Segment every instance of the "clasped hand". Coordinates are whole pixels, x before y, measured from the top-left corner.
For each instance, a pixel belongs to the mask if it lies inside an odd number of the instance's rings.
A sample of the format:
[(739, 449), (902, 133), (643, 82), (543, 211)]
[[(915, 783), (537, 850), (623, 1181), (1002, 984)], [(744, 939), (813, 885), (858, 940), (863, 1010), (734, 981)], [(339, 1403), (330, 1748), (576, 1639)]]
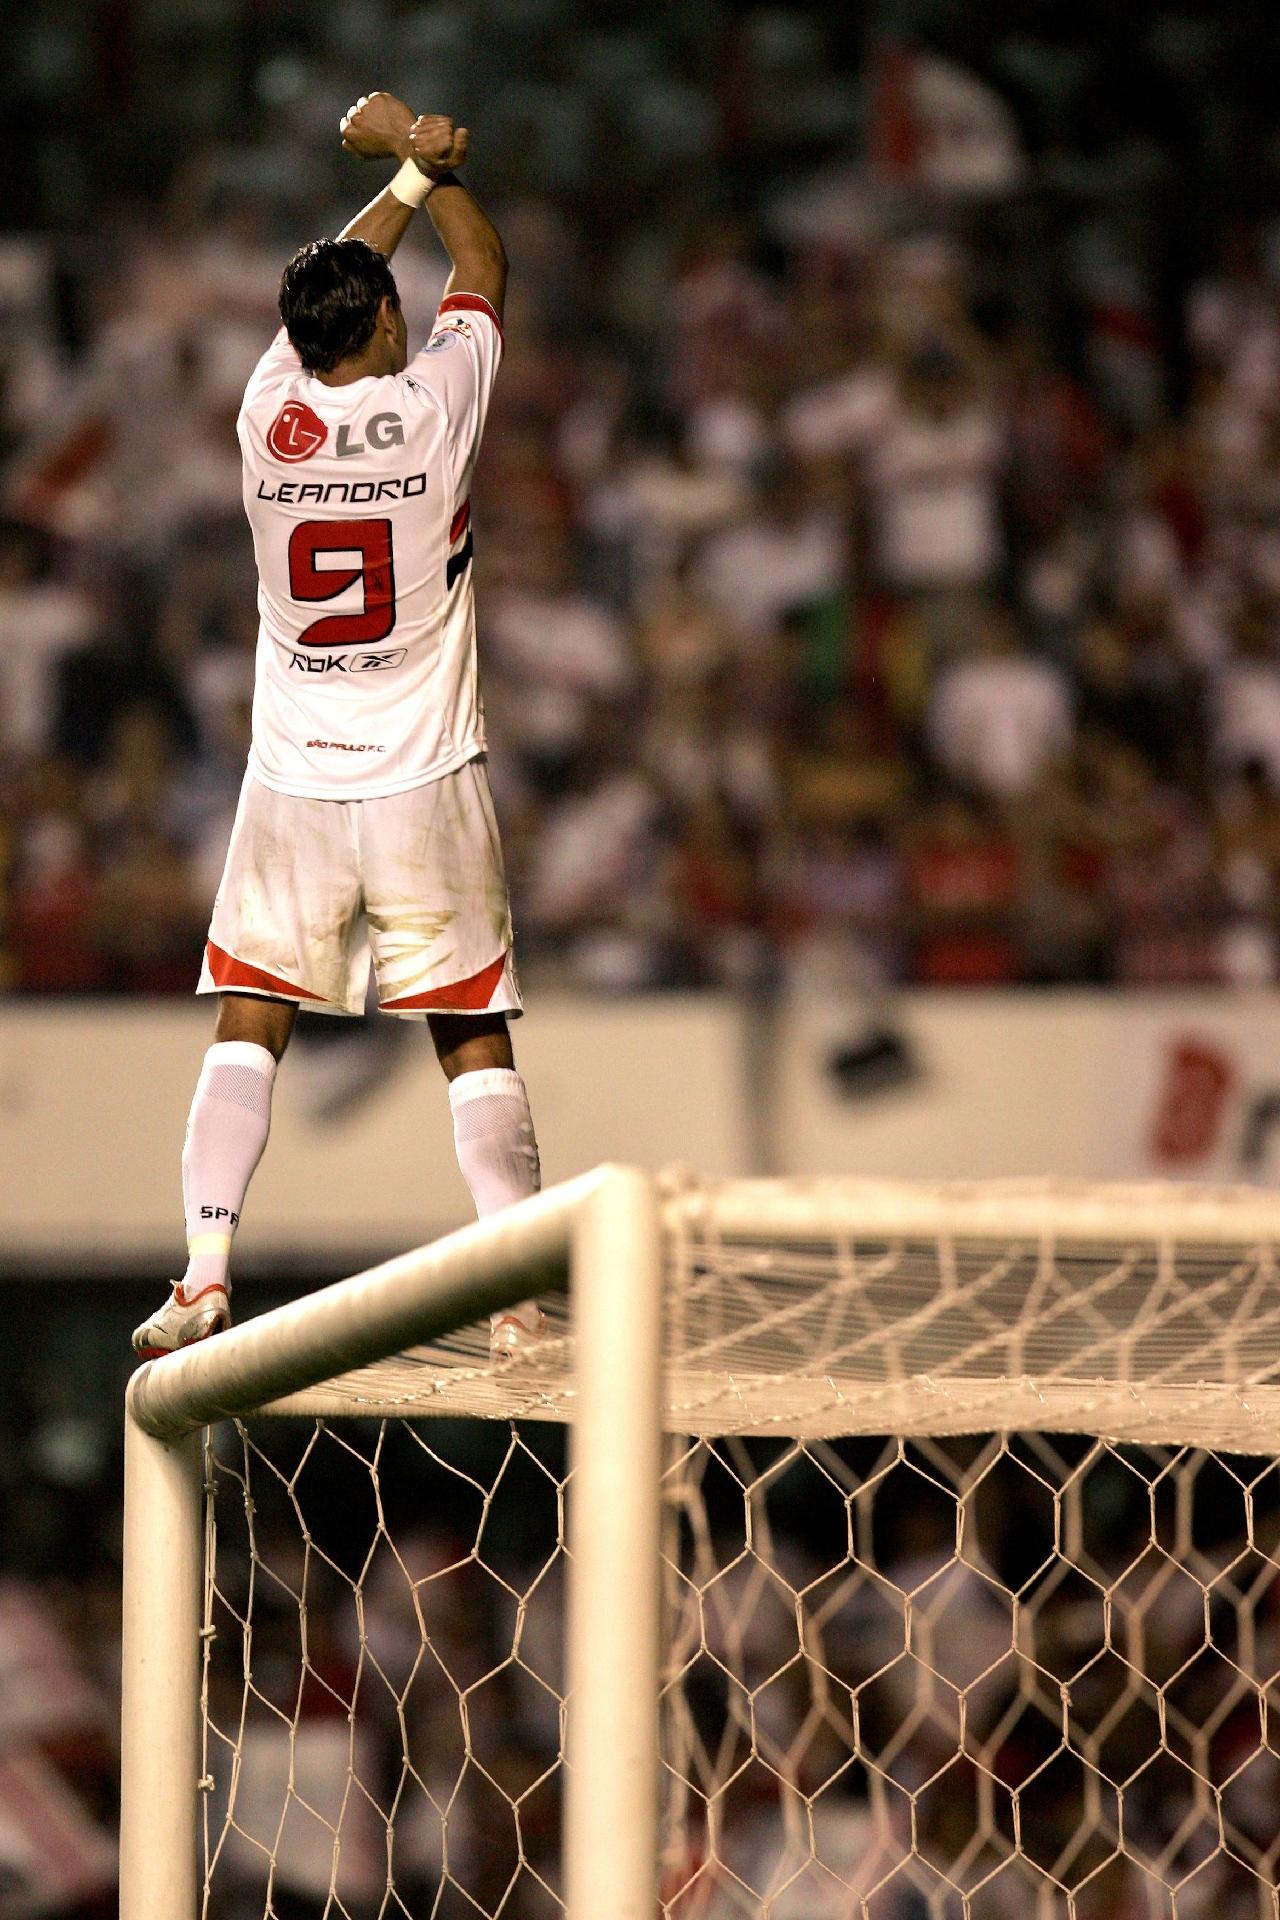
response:
[(410, 158), (429, 176), (436, 179), (460, 166), (466, 157), (469, 137), (466, 127), (456, 127), (452, 118), (441, 114), (416, 117), (406, 104), (387, 92), (377, 92), (360, 98), (343, 117), (340, 126), (343, 149), (362, 158), (394, 158), (403, 161)]

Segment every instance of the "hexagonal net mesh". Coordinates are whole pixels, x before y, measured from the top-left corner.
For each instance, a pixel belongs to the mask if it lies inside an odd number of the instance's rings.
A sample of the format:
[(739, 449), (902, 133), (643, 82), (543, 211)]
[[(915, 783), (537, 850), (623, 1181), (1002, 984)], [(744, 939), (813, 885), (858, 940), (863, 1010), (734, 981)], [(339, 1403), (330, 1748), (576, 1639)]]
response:
[[(1095, 1218), (1011, 1196), (1003, 1238), (983, 1205), (926, 1234), (920, 1209), (898, 1231), (866, 1202), (773, 1210), (771, 1235), (755, 1229), (749, 1196), (702, 1187), (668, 1200), (661, 1899), (668, 1920), (916, 1920), (1280, 1916), (1280, 1469), (1280, 1284), (1258, 1224), (1225, 1200), (1209, 1225), (1166, 1199), (1116, 1207), (1110, 1238)], [(212, 1920), (313, 1915), (552, 1916), (563, 1912), (558, 1831), (565, 1717), (561, 1633), (568, 1498), (563, 1429), (574, 1400), (572, 1333), (562, 1321), (537, 1353), (495, 1374), (470, 1336), (335, 1381), (284, 1409), (323, 1417), (223, 1428), (210, 1452), (205, 1707), (205, 1914)]]

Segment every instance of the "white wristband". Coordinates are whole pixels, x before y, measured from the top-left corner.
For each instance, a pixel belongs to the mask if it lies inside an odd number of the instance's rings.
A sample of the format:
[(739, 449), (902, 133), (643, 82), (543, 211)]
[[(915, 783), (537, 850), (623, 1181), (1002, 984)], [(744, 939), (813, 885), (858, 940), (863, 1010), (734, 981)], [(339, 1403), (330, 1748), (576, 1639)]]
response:
[(389, 183), (390, 191), (405, 205), (416, 208), (422, 205), (437, 183), (420, 169), (411, 157), (406, 160)]

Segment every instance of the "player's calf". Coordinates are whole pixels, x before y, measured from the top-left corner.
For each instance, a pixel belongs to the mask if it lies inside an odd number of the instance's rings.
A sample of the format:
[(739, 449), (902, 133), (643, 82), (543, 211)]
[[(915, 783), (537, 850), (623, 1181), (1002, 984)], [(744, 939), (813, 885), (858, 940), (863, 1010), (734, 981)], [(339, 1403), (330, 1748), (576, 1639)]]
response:
[(201, 1340), (231, 1325), (229, 1257), (247, 1187), (264, 1149), (269, 1132), (272, 1092), (278, 1057), (287, 1041), (294, 1008), (286, 1008), (287, 1023), (273, 1003), (224, 995), (220, 1008), (217, 1039), (206, 1053), (191, 1106), (181, 1163), (188, 1256), (186, 1271), (162, 1308), (133, 1332), (133, 1347), (143, 1358), (154, 1358)]
[(189, 1298), (199, 1298), (212, 1285), (229, 1291), (230, 1250), (249, 1183), (265, 1148), (270, 1126), (272, 1093), (277, 1064), (274, 1051), (256, 1041), (219, 1039), (206, 1052), (190, 1112), (182, 1159), (182, 1172), (188, 1260), (182, 1284)]
[[(466, 1035), (463, 1022), (433, 1022), (433, 1034), (449, 1084), (457, 1159), (472, 1195), (478, 1217), (483, 1218), (539, 1191), (541, 1182), (538, 1149), (525, 1084), (513, 1067), (505, 1020), (489, 1034), (475, 1028), (469, 1037), (455, 1039), (455, 1032)], [(490, 1347), (494, 1358), (508, 1358), (542, 1338), (545, 1322), (536, 1301), (527, 1301), (491, 1317)], [(486, 1056), (502, 1064), (480, 1064)], [(455, 1071), (465, 1061), (467, 1071)]]

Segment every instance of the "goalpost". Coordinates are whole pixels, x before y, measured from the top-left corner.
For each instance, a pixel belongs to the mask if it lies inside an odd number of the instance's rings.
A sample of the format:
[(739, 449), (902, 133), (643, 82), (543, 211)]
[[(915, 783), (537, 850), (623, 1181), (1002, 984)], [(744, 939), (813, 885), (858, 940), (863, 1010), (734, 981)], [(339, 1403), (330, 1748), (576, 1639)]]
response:
[[(121, 1920), (285, 1913), (713, 1920), (908, 1920), (1280, 1916), (1280, 1273), (1280, 1198), (1251, 1190), (833, 1182), (699, 1182), (607, 1168), (138, 1372), (129, 1390), (126, 1442)], [(462, 1327), (521, 1297), (568, 1288), (543, 1345), (497, 1371)]]
[[(575, 1698), (566, 1824), (567, 1910), (579, 1920), (608, 1911), (622, 1920), (649, 1920), (654, 1903), (657, 1712), (660, 1248), (653, 1182), (628, 1168), (604, 1168), (427, 1247), (231, 1330), (218, 1338), (141, 1369), (130, 1384), (126, 1425), (121, 1832), (121, 1920), (185, 1920), (198, 1914), (197, 1819), (203, 1573), (201, 1429), (208, 1422), (245, 1413), (476, 1319), (575, 1276), (577, 1518), (568, 1630), (569, 1664)], [(625, 1605), (628, 1632), (620, 1641), (612, 1625)]]

